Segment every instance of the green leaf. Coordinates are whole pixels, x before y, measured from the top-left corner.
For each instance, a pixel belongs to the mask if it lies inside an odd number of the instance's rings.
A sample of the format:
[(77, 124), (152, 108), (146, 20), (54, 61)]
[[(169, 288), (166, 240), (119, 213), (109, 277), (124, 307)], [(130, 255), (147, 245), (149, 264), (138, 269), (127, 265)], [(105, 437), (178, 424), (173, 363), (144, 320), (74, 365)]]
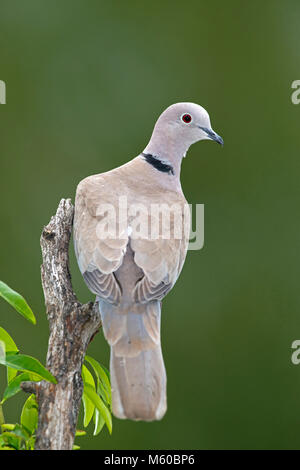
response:
[(30, 356), (18, 354), (16, 355), (10, 354), (6, 355), (5, 359), (0, 357), (0, 364), (16, 369), (21, 371), (30, 372), (38, 376), (42, 379), (46, 380), (53, 383), (57, 383), (56, 379), (53, 376), (38, 360)]
[(24, 298), (18, 293), (12, 289), (6, 284), (0, 280), (0, 296), (4, 298), (10, 305), (14, 307), (16, 311), (26, 318), (29, 321), (34, 324), (36, 324), (36, 320), (34, 315), (31, 309)]
[[(103, 400), (105, 404), (111, 405), (111, 388), (109, 378), (109, 374), (107, 370), (102, 366), (96, 360), (89, 356), (86, 356), (85, 359), (92, 367), (95, 374), (97, 378), (97, 393)], [(105, 423), (105, 421), (99, 410), (96, 407), (93, 418), (95, 425), (94, 431), (93, 435), (98, 435), (101, 431)]]
[(14, 434), (19, 437), (26, 441), (29, 439), (30, 435), (25, 427), (19, 424), (16, 424), (13, 431)]
[(92, 366), (97, 378), (99, 381), (103, 386), (104, 390), (104, 394), (109, 405), (110, 403), (111, 405), (111, 387), (110, 383), (109, 378), (106, 371), (104, 369), (99, 363), (99, 362), (89, 356), (85, 356), (85, 360)]
[[(18, 349), (16, 345), (11, 337), (7, 332), (7, 331), (0, 327), (0, 357), (4, 357), (7, 352), (8, 351), (12, 353), (18, 353)], [(7, 368), (7, 381), (9, 384), (11, 380), (16, 376), (17, 372), (17, 371), (8, 367)]]
[(0, 328), (0, 341), (3, 341), (5, 344), (5, 348), (6, 352), (19, 352), (19, 351), (14, 341), (7, 331), (1, 327)]
[(92, 375), (87, 368), (83, 364), (82, 369), (82, 376), (84, 387), (82, 399), (84, 407), (84, 427), (87, 427), (91, 420), (93, 416), (95, 408), (95, 406), (93, 403), (86, 394), (85, 391), (86, 386), (88, 385), (92, 387), (95, 391), (95, 383)]
[(14, 424), (8, 423), (4, 423), (6, 424), (2, 424), (1, 427), (2, 431), (13, 431), (16, 425)]
[(6, 388), (4, 392), (2, 402), (1, 400), (2, 405), (6, 400), (10, 398), (22, 390), (20, 387), (21, 382), (29, 381), (40, 380), (40, 378), (26, 372), (23, 372), (15, 377), (9, 384)]
[(22, 381), (29, 380), (28, 377), (27, 379), (28, 375), (27, 373), (23, 373), (19, 375), (18, 375), (12, 379), (6, 388), (3, 395), (3, 400), (2, 398), (1, 404), (2, 404), (9, 398), (21, 391), (20, 384)]
[(93, 419), (94, 419), (95, 426), (93, 434), (94, 436), (98, 435), (101, 431), (105, 423), (104, 419), (97, 408), (96, 407), (95, 411)]
[(13, 432), (4, 432), (1, 434), (2, 442), (3, 442), (5, 446), (11, 446), (13, 449), (18, 450), (20, 449), (21, 443), (21, 439), (18, 435), (17, 437)]
[[(95, 436), (99, 434), (102, 430), (105, 423), (104, 419), (97, 408), (95, 408), (94, 416), (93, 417), (94, 425), (94, 430), (93, 435)], [(102, 398), (102, 393), (104, 390), (103, 386), (100, 386), (100, 383), (98, 379), (97, 380), (97, 394), (101, 396)]]
[(17, 370), (13, 369), (9, 367), (7, 367), (7, 383), (9, 384), (14, 378), (17, 374)]
[(30, 435), (34, 433), (37, 427), (38, 421), (38, 406), (34, 394), (33, 394), (29, 396), (29, 397), (26, 401), (23, 407), (21, 415), (21, 424)]
[(35, 441), (36, 437), (37, 436), (33, 435), (26, 441), (26, 449), (29, 450), (34, 450), (35, 445)]
[(86, 435), (86, 431), (82, 430), (76, 430), (75, 435), (75, 437), (80, 437)]
[(111, 415), (108, 409), (102, 400), (93, 388), (88, 384), (86, 384), (85, 391), (85, 393), (99, 411), (102, 417), (103, 417), (107, 427), (111, 435), (112, 429), (112, 420)]
[(106, 374), (110, 382), (110, 373), (108, 369), (103, 365), (101, 366), (104, 371)]

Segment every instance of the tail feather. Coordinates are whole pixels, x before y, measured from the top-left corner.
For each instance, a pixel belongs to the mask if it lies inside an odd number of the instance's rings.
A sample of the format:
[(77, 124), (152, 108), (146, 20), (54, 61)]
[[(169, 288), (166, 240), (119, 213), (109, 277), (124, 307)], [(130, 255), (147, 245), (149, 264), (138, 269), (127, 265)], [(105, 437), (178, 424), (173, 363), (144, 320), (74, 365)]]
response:
[(113, 347), (111, 350), (111, 358), (110, 362), (112, 390), (112, 406), (114, 415), (119, 418), (127, 419), (148, 421), (161, 419), (165, 413), (166, 409), (166, 374), (160, 345), (154, 349), (140, 352), (136, 357), (119, 357), (114, 354)]
[(112, 409), (115, 416), (122, 419), (143, 420), (148, 421), (161, 419), (166, 412), (166, 373), (161, 349), (160, 336), (160, 302), (154, 301), (139, 306), (142, 310), (132, 309), (136, 312), (120, 313), (116, 308), (106, 302), (100, 301), (100, 308), (105, 336), (111, 346), (110, 366), (112, 393)]

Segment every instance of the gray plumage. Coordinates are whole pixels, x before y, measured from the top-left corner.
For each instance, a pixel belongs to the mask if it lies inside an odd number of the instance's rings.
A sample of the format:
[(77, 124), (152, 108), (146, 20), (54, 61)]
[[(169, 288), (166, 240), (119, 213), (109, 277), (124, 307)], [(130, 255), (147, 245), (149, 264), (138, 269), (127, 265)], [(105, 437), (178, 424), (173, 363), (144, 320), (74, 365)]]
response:
[[(201, 139), (210, 139), (222, 143), (221, 138), (212, 131), (208, 114), (201, 106), (190, 103), (178, 103), (168, 108), (158, 119), (149, 143), (144, 152), (124, 165), (109, 172), (88, 177), (79, 183), (76, 193), (74, 227), (74, 243), (77, 260), (87, 286), (97, 296), (103, 325), (104, 335), (111, 348), (110, 365), (112, 392), (112, 408), (114, 415), (120, 418), (149, 421), (162, 418), (166, 410), (166, 373), (161, 350), (160, 328), (161, 312), (161, 301), (174, 285), (182, 269), (188, 246), (189, 218), (186, 210), (187, 204), (180, 185), (180, 167), (182, 159), (191, 144)], [(127, 213), (128, 223), (124, 225), (120, 213), (116, 219), (108, 212), (106, 219), (109, 227), (118, 226), (118, 235), (108, 230), (108, 236), (104, 237), (99, 234), (99, 227), (104, 217), (98, 207), (106, 204), (118, 209), (120, 197), (125, 197), (129, 207), (138, 203), (144, 208), (150, 224), (157, 221), (151, 210), (152, 205), (164, 203), (176, 208), (177, 213), (171, 215), (170, 222), (171, 232), (169, 238), (165, 238), (160, 227), (157, 238), (152, 238), (148, 233), (139, 239), (130, 234), (135, 217)], [(183, 220), (180, 239), (174, 235), (178, 220)], [(184, 122), (183, 117), (186, 113), (191, 116), (191, 122)]]

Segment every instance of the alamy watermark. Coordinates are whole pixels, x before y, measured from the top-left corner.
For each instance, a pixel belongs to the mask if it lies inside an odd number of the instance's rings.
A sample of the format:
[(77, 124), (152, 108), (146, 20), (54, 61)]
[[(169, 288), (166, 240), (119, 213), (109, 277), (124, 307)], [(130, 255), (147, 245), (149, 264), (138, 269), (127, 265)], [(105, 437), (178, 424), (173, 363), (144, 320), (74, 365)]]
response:
[(6, 85), (4, 81), (0, 80), (0, 104), (6, 104)]
[(292, 82), (291, 87), (293, 89), (295, 89), (296, 90), (292, 93), (291, 98), (292, 103), (296, 105), (300, 104), (300, 80), (296, 80)]
[(295, 365), (296, 365), (300, 364), (300, 340), (294, 340), (291, 346), (292, 349), (294, 350), (291, 356), (291, 362)]
[(198, 204), (194, 205), (185, 203), (184, 204), (176, 203), (169, 204), (165, 202), (145, 204), (141, 202), (129, 202), (126, 196), (120, 196), (115, 204), (107, 203), (100, 203), (96, 210), (96, 214), (99, 220), (96, 227), (96, 235), (100, 240), (111, 239), (140, 239), (149, 241), (162, 240), (181, 240), (185, 243), (189, 241), (188, 250), (200, 250), (204, 244), (204, 204)]

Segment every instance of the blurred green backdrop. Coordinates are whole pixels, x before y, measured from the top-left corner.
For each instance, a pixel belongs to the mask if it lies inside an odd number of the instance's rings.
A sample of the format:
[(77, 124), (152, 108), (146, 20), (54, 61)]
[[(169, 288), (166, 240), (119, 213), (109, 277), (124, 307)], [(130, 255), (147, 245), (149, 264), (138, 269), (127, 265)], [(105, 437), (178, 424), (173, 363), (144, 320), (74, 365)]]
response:
[[(300, 78), (299, 36), (300, 2), (294, 1), (175, 1), (29, 0), (0, 0), (0, 77), (7, 85), (7, 104), (0, 106), (1, 190), (0, 278), (26, 297), (38, 319), (37, 327), (31, 326), (2, 301), (0, 307), (0, 324), (10, 332), (23, 352), (45, 361), (48, 335), (39, 271), (41, 261), (39, 238), (43, 225), (48, 223), (62, 197), (74, 197), (76, 185), (85, 176), (106, 171), (136, 156), (148, 142), (155, 120), (164, 108), (177, 101), (193, 101), (208, 108), (214, 129), (225, 139), (224, 149), (210, 142), (198, 143), (191, 148), (182, 168), (182, 185), (189, 203), (205, 203), (205, 247), (200, 251), (190, 251), (180, 279), (163, 304), (162, 341), (168, 377), (168, 413), (160, 423), (142, 423), (114, 420), (113, 436), (105, 430), (99, 436), (76, 439), (83, 449), (225, 449), (300, 448), (300, 368), (291, 363), (291, 342), (300, 338), (299, 193), (300, 166), (299, 143), (300, 106), (291, 103), (291, 82)], [(108, 347), (100, 332), (90, 346), (89, 353), (107, 366), (109, 358)], [(71, 249), (73, 282), (81, 301), (93, 298), (83, 283)], [(19, 395), (5, 405), (4, 411), (10, 422), (17, 421), (24, 398)], [(4, 374), (1, 368), (0, 383), (1, 395), (5, 385)]]

